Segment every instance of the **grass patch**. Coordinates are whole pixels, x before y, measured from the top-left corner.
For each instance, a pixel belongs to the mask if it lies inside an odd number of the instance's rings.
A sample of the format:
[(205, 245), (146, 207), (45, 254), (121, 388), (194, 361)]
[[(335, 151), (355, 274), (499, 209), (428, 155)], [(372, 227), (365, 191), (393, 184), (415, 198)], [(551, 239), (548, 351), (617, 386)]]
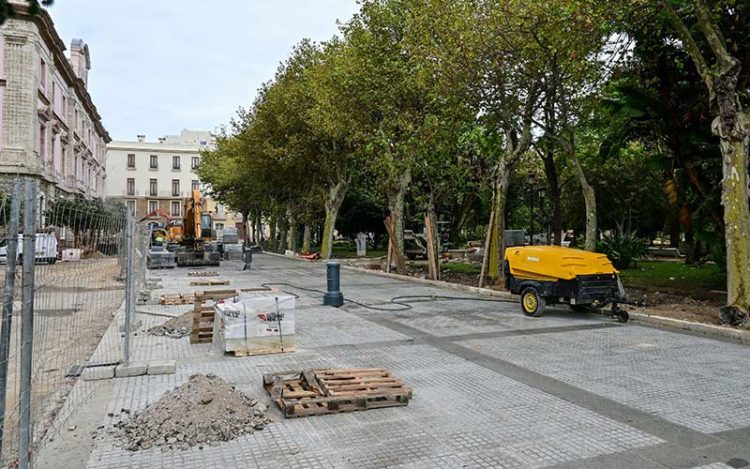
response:
[[(333, 248), (332, 246), (333, 257), (341, 259), (346, 258), (355, 258), (359, 256), (357, 256), (356, 247), (352, 246), (344, 245), (338, 245), (334, 244)], [(381, 257), (387, 255), (387, 251), (384, 249), (367, 249), (365, 257), (370, 258)], [(316, 249), (319, 250), (319, 247)]]
[(451, 262), (449, 263), (441, 264), (442, 271), (443, 270), (451, 273), (462, 274), (479, 275), (481, 272), (481, 265), (473, 263), (461, 263)]
[(625, 286), (649, 291), (672, 292), (685, 295), (690, 295), (700, 292), (706, 292), (710, 290), (726, 290), (726, 274), (721, 272), (715, 264), (693, 265), (687, 265), (677, 262), (639, 261), (637, 267), (621, 271), (620, 275)]

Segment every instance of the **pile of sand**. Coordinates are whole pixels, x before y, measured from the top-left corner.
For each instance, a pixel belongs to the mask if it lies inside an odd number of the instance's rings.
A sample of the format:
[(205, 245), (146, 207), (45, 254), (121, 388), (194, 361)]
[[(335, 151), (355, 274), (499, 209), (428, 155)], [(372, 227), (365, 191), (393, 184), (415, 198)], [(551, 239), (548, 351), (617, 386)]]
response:
[(179, 316), (170, 319), (161, 325), (153, 327), (148, 330), (149, 334), (160, 336), (164, 336), (172, 338), (180, 338), (190, 335), (192, 331), (193, 315), (193, 311), (189, 311)]
[(118, 422), (115, 426), (114, 432), (125, 448), (131, 450), (148, 449), (155, 446), (184, 449), (197, 445), (210, 444), (226, 441), (263, 429), (270, 420), (265, 414), (267, 406), (247, 396), (214, 374), (195, 374), (181, 386), (165, 393), (161, 398), (126, 420)]

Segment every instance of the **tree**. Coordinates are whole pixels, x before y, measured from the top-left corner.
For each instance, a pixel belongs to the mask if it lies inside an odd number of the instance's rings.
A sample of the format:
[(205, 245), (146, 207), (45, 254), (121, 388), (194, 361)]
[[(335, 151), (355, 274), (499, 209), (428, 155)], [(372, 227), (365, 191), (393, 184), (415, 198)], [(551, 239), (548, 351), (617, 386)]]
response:
[(703, 0), (660, 0), (661, 7), (670, 20), (708, 90), (710, 103), (715, 116), (712, 125), (712, 130), (719, 137), (723, 160), (722, 203), (724, 207), (725, 232), (727, 251), (727, 305), (721, 309), (722, 321), (735, 325), (747, 322), (750, 317), (750, 214), (748, 180), (748, 151), (750, 147), (750, 119), (744, 110), (740, 95), (744, 90), (737, 87), (742, 67), (740, 60), (732, 53), (719, 26), (719, 18), (729, 15), (744, 15), (748, 6), (733, 2), (715, 2), (711, 6)]
[[(16, 14), (13, 3), (9, 0), (0, 0), (0, 25), (1, 25), (10, 18), (14, 18)], [(25, 2), (28, 6), (28, 10), (29, 14), (34, 15), (38, 14), (42, 6), (47, 7), (52, 6), (55, 0), (40, 0), (29, 0), (25, 0)]]

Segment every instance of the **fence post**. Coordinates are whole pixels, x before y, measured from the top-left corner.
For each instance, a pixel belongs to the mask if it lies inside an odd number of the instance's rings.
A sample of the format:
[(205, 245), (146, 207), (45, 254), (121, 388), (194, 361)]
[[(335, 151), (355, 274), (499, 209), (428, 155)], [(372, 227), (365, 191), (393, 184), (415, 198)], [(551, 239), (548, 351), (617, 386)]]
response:
[(35, 257), (37, 206), (37, 182), (29, 178), (24, 181), (24, 229), (22, 258), (23, 262), (22, 293), (21, 357), (20, 380), (20, 412), (19, 435), (19, 469), (28, 469), (30, 456), (31, 428), (30, 420), (31, 416), (31, 390), (32, 368), (33, 334), (34, 320), (33, 316), (34, 302), (34, 289)]
[(7, 234), (7, 262), (5, 275), (2, 316), (2, 328), (0, 332), (0, 465), (2, 461), (2, 447), (4, 435), (9, 353), (12, 321), (12, 314), (15, 290), (15, 282), (18, 236), (18, 224), (20, 212), (20, 180), (16, 180), (13, 190)]
[(134, 251), (133, 234), (134, 228), (133, 217), (128, 209), (126, 217), (126, 247), (125, 251), (126, 257), (125, 299), (124, 340), (124, 351), (123, 362), (124, 366), (128, 366), (130, 357), (131, 325), (131, 319), (133, 315), (134, 283), (133, 259)]

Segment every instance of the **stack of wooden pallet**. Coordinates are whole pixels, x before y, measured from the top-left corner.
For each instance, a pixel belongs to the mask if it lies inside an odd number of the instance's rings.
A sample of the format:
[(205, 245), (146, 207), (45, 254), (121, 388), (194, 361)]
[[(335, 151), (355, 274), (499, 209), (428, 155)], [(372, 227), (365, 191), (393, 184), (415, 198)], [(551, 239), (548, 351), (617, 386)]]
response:
[(364, 410), (386, 407), (407, 405), (412, 395), (412, 389), (405, 386), (402, 381), (393, 377), (388, 370), (380, 368), (368, 369), (322, 369), (264, 374), (264, 386), (271, 397), (278, 405), (286, 417), (298, 417)]
[(195, 298), (193, 293), (187, 293), (183, 294), (181, 293), (179, 294), (169, 294), (161, 295), (160, 300), (160, 305), (179, 305), (193, 303)]
[(219, 276), (219, 272), (215, 271), (189, 271), (187, 276), (196, 277), (197, 277)]
[(240, 289), (226, 289), (224, 290), (203, 291), (199, 290), (195, 292), (192, 330), (190, 340), (191, 344), (202, 343), (211, 343), (213, 339), (213, 333), (214, 309), (211, 302), (222, 300), (240, 295)]

